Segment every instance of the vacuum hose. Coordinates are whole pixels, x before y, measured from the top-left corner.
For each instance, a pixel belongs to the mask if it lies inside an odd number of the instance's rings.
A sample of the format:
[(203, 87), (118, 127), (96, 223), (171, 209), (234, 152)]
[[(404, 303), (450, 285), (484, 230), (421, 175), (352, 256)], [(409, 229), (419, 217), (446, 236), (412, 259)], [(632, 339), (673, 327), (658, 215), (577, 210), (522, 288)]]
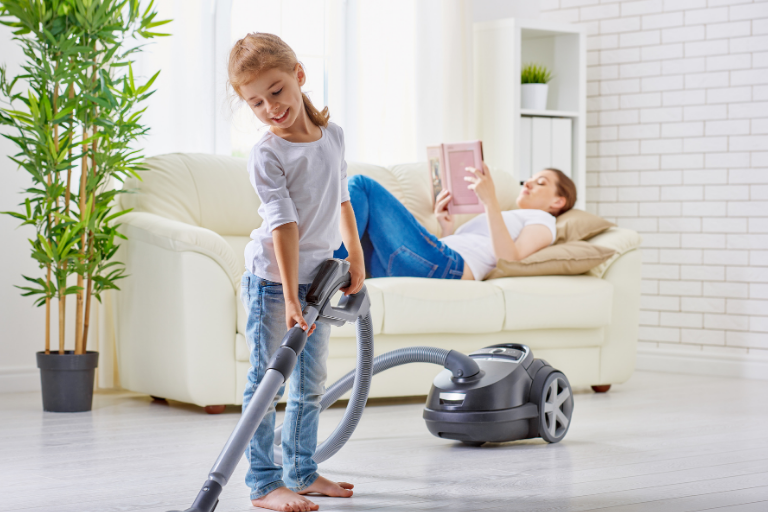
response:
[[(372, 376), (395, 367), (412, 363), (428, 363), (446, 367), (450, 366), (450, 361), (458, 353), (445, 349), (419, 346), (395, 350), (373, 358), (373, 338), (370, 312), (365, 317), (357, 320), (357, 333), (358, 353), (356, 370), (351, 371), (328, 388), (321, 401), (321, 412), (328, 408), (354, 386), (344, 417), (331, 435), (317, 449), (313, 459), (318, 463), (325, 461), (339, 451), (347, 441), (355, 429), (366, 405)], [(282, 464), (281, 434), (282, 424), (275, 429), (274, 459), (276, 463)]]

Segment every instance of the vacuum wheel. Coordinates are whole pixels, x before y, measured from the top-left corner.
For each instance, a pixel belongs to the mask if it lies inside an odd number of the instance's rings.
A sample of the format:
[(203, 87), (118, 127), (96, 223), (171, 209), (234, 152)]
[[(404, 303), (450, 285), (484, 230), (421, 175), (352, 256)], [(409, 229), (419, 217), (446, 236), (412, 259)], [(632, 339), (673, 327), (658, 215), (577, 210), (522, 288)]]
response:
[(539, 433), (544, 440), (550, 443), (557, 443), (564, 438), (570, 425), (574, 402), (570, 385), (565, 375), (560, 372), (552, 372), (546, 379), (542, 391), (539, 410)]

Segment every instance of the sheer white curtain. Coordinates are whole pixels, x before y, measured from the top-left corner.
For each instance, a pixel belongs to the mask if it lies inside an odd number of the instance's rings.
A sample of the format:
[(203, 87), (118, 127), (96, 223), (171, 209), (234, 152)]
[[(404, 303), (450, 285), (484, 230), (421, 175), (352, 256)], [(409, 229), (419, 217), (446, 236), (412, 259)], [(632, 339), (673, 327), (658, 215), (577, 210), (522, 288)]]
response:
[(224, 106), (225, 71), (223, 61), (226, 57), (229, 26), (229, 0), (159, 0), (154, 3), (159, 19), (173, 19), (171, 23), (162, 27), (162, 31), (171, 33), (170, 37), (155, 38), (146, 44), (144, 51), (137, 56), (134, 72), (146, 79), (160, 69), (160, 75), (154, 85), (156, 92), (148, 101), (143, 121), (152, 129), (141, 145), (145, 156), (176, 152), (229, 153), (228, 136), (220, 120)]
[(348, 152), (347, 159), (383, 164), (424, 160), (426, 145), (463, 140), (472, 136), (471, 17), (471, 4), (464, 0), (394, 0), (387, 2), (370, 2), (363, 0), (348, 0), (346, 8), (346, 101), (344, 118)]

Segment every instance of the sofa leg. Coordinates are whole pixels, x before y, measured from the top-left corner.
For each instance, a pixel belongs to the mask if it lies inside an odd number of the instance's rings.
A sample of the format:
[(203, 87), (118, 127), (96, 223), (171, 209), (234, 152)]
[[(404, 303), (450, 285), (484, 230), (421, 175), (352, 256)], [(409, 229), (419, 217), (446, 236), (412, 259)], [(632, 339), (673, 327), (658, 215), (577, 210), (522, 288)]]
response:
[(209, 414), (220, 414), (224, 412), (226, 406), (224, 405), (210, 405), (204, 407), (205, 412)]
[(162, 402), (167, 403), (167, 400), (164, 398), (152, 395), (150, 395), (153, 401), (156, 402)]
[(610, 383), (609, 385), (595, 385), (591, 386), (592, 390), (596, 393), (605, 393), (609, 391), (611, 387)]

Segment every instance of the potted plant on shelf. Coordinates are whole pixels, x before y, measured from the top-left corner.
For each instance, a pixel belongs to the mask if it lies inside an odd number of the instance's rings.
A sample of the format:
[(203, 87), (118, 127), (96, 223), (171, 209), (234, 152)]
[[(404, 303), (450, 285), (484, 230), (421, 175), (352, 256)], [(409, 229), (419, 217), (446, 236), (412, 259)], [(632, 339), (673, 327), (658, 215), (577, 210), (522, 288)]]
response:
[[(140, 85), (134, 76), (131, 57), (142, 49), (133, 42), (163, 35), (151, 31), (171, 20), (157, 21), (152, 2), (142, 11), (137, 0), (0, 0), (0, 23), (13, 28), (13, 38), (25, 53), (21, 74), (9, 79), (5, 68), (0, 67), (0, 124), (7, 127), (3, 135), (14, 143), (19, 152), (9, 158), (30, 175), (32, 185), (24, 191), (21, 211), (1, 213), (13, 216), (36, 230), (30, 241), (32, 255), (45, 277), (21, 276), (28, 282), (21, 295), (36, 297), (35, 306), (46, 306), (45, 350), (37, 353), (37, 362), (41, 372), (44, 411), (75, 412), (91, 410), (97, 352), (87, 350), (92, 297), (100, 301), (104, 290), (119, 290), (115, 282), (124, 277), (123, 263), (111, 260), (117, 249), (116, 238), (124, 238), (114, 221), (129, 210), (112, 213), (112, 201), (122, 190), (115, 190), (113, 178), (120, 181), (142, 169), (139, 152), (134, 149), (137, 138), (148, 132), (141, 123), (141, 104), (153, 93), (149, 90), (157, 75)], [(74, 350), (65, 350), (66, 308), (69, 295), (76, 295)], [(51, 351), (51, 300), (58, 300), (58, 350)]]
[(546, 110), (548, 89), (548, 83), (551, 79), (551, 73), (545, 66), (533, 64), (528, 64), (522, 69), (521, 76), (521, 109)]

